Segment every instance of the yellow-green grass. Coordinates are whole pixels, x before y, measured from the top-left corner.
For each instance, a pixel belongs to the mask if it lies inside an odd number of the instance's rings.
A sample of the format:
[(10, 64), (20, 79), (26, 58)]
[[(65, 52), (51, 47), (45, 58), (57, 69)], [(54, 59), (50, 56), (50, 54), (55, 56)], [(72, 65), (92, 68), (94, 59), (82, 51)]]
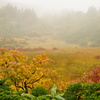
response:
[(26, 52), (22, 52), (26, 55), (32, 58), (33, 57), (34, 57), (39, 54), (40, 54), (44, 53), (43, 54), (47, 53), (48, 56), (53, 60), (55, 61), (53, 62), (49, 65), (44, 68), (49, 68), (55, 70), (61, 75), (63, 80), (68, 82), (69, 81), (77, 80), (83, 78), (84, 75), (89, 73), (89, 69), (92, 67), (96, 67), (95, 66), (100, 64), (100, 58), (97, 59), (96, 56), (100, 56), (100, 48), (66, 48), (66, 49), (50, 50), (40, 51)]

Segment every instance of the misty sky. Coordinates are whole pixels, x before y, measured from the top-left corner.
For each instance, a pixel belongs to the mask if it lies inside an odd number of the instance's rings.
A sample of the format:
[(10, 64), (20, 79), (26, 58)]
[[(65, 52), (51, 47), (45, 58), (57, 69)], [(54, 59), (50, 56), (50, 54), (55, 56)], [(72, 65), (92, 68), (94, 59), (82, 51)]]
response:
[(100, 0), (7, 0), (10, 1), (22, 4), (24, 4), (32, 6), (32, 5), (35, 6), (43, 8), (47, 10), (52, 10), (57, 11), (65, 9), (69, 9), (80, 10), (86, 11), (87, 10), (89, 6), (94, 6), (98, 8), (99, 6), (100, 8)]
[(20, 8), (30, 8), (34, 9), (37, 15), (40, 16), (41, 16), (45, 14), (52, 13), (61, 12), (67, 10), (67, 11), (74, 10), (82, 11), (86, 12), (88, 10), (89, 6), (93, 6), (97, 8), (100, 8), (100, 0), (0, 0), (0, 5), (5, 5), (7, 3), (12, 3), (10, 4), (15, 5), (19, 7)]

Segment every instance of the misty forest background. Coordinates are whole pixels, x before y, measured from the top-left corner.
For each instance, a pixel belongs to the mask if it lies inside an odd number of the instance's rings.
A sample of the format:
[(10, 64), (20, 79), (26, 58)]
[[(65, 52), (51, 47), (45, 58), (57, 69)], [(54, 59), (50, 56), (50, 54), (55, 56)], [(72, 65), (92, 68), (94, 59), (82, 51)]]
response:
[(42, 16), (37, 16), (37, 15), (34, 10), (35, 9), (28, 9), (26, 8), (20, 9), (15, 6), (8, 4), (7, 5), (0, 7), (0, 46), (4, 47), (13, 48), (20, 48), (24, 47), (28, 48), (39, 47), (58, 47), (56, 48), (64, 47), (62, 48), (69, 46), (69, 44), (77, 46), (96, 47), (100, 46), (100, 38), (99, 40), (100, 34), (100, 9), (97, 9), (93, 6), (89, 7), (87, 12), (77, 11), (72, 11), (64, 10), (61, 12), (54, 14), (45, 14)]

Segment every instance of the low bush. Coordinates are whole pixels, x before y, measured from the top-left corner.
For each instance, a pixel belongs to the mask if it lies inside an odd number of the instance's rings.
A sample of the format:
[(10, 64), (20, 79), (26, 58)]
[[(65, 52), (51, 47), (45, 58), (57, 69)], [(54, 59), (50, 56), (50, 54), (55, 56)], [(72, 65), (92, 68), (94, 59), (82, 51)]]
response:
[(52, 100), (49, 98), (47, 97), (49, 96), (43, 95), (38, 97), (37, 96), (36, 100)]
[(9, 88), (12, 84), (9, 82), (5, 82), (8, 80), (5, 78), (3, 79), (1, 79), (0, 82), (0, 100), (24, 100), (21, 96), (16, 93), (13, 93), (14, 90), (10, 88)]
[(87, 83), (83, 85), (81, 84), (83, 83), (73, 83), (75, 84), (70, 84), (66, 90), (64, 94), (64, 98), (67, 100), (100, 100), (100, 83), (96, 84), (97, 83)]
[(37, 97), (39, 96), (46, 95), (49, 93), (47, 89), (46, 88), (41, 86), (42, 87), (37, 87), (32, 90), (31, 93), (33, 95)]

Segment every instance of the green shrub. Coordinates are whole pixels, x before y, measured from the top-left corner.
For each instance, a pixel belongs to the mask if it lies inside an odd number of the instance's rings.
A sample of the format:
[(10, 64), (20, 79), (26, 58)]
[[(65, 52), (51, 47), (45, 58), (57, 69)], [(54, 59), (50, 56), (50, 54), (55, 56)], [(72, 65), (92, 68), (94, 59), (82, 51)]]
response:
[(23, 99), (24, 100), (36, 100), (36, 97), (31, 94), (22, 93), (21, 95)]
[(83, 83), (73, 83), (75, 84), (70, 84), (66, 90), (66, 92), (64, 94), (64, 98), (67, 100), (100, 100), (100, 83), (96, 84), (97, 83), (87, 83), (84, 85), (81, 84)]
[(100, 100), (100, 83), (96, 84), (97, 83), (88, 83), (84, 85), (83, 88), (84, 92), (83, 90), (84, 97), (83, 100)]
[(23, 99), (22, 98), (22, 97), (18, 95), (16, 94), (18, 93), (13, 93), (14, 90), (8, 87), (12, 85), (13, 84), (9, 82), (5, 82), (8, 80), (4, 78), (5, 79), (1, 79), (0, 82), (0, 100), (25, 100)]
[(5, 95), (7, 94), (0, 96), (0, 100), (23, 100), (25, 99), (21, 99), (23, 98), (17, 95), (12, 94), (14, 95)]
[(35, 100), (52, 100), (45, 95), (43, 95), (36, 98), (38, 99)]
[(65, 100), (63, 97), (64, 94), (63, 93), (61, 94), (57, 93), (57, 86), (55, 84), (51, 89), (51, 93), (48, 95), (47, 95), (50, 99), (51, 100)]
[(37, 87), (32, 90), (31, 93), (33, 95), (37, 97), (39, 96), (46, 95), (49, 93), (47, 89), (46, 88), (41, 86), (42, 87)]
[(68, 100), (80, 100), (81, 98), (83, 89), (82, 88), (82, 84), (80, 83), (76, 83), (74, 84), (70, 84), (66, 90), (66, 91), (64, 95), (65, 99)]

